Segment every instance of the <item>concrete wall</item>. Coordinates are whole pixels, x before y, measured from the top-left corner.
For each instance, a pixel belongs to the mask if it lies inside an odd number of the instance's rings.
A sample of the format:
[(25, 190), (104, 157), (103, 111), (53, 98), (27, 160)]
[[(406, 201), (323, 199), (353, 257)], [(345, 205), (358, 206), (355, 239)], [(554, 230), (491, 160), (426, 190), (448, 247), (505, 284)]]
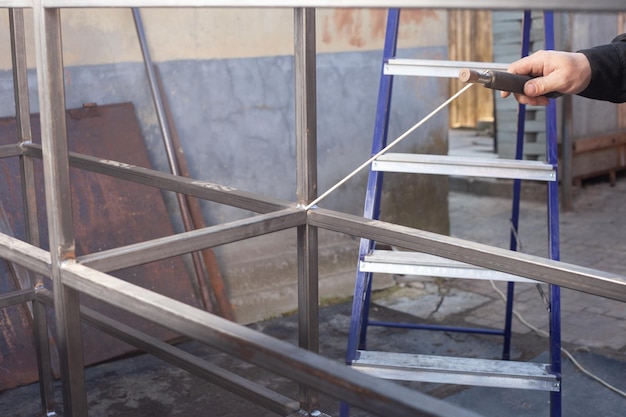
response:
[[(141, 12), (151, 51), (160, 71), (193, 177), (290, 200), (295, 199), (295, 150), (293, 80), (293, 16), (291, 10), (152, 9)], [(325, 191), (369, 157), (379, 77), (386, 16), (383, 10), (325, 10), (318, 11), (318, 117), (319, 191)], [(105, 9), (101, 10), (62, 10), (67, 106), (71, 109), (92, 101), (99, 104), (132, 101), (155, 169), (168, 170), (130, 9)], [(246, 323), (290, 310), (296, 307), (295, 230), (215, 249), (239, 320)], [(447, 180), (388, 175), (387, 189), (396, 188), (401, 195), (385, 202), (394, 221), (447, 234)], [(400, 56), (441, 59), (447, 57), (447, 17), (443, 11), (407, 11), (403, 15), (399, 40)], [(447, 82), (437, 79), (397, 79), (390, 135), (392, 139), (423, 117), (447, 97)], [(351, 295), (358, 241), (352, 237), (320, 232), (321, 290), (323, 297)], [(401, 146), (406, 150), (439, 153), (447, 152), (447, 112), (435, 117)], [(366, 172), (350, 181), (320, 205), (355, 214), (361, 214), (365, 191)], [(0, 116), (14, 115), (9, 53), (4, 53), (0, 62)], [(208, 203), (202, 207), (208, 224), (217, 224), (250, 215), (239, 210)], [(38, 112), (35, 71), (31, 71), (31, 111)], [(33, 64), (31, 18), (27, 12), (29, 67)], [(8, 51), (8, 30), (0, 30), (0, 50)], [(177, 206), (166, 196), (173, 219), (177, 219)], [(0, 27), (8, 28), (6, 15), (1, 16)]]

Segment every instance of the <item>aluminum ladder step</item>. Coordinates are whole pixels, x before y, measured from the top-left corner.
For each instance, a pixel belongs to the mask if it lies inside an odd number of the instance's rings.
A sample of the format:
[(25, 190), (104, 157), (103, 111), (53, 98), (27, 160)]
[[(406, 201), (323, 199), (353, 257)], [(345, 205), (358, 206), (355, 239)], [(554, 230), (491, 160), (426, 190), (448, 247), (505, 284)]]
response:
[(403, 275), (413, 275), (449, 278), (462, 278), (469, 279), (536, 283), (537, 281), (520, 276), (484, 268), (461, 262), (423, 253), (405, 251), (373, 250), (359, 263), (359, 270), (363, 272), (384, 273)]
[(506, 71), (508, 64), (483, 62), (465, 61), (426, 60), (418, 59), (405, 59), (391, 58), (385, 63), (383, 69), (385, 75), (423, 76), (451, 78), (458, 78), (460, 69), (467, 68), (477, 70), (495, 70)]
[(379, 156), (372, 164), (372, 170), (376, 171), (431, 174), (458, 176), (465, 176), (545, 181), (556, 181), (556, 171), (553, 166), (545, 162), (540, 161), (488, 158), (482, 158), (458, 156), (401, 153), (390, 153)]
[(549, 365), (540, 363), (496, 360), (438, 356), (402, 353), (359, 350), (352, 364), (353, 368), (365, 373), (384, 379), (453, 384), (504, 388), (527, 389), (545, 391), (560, 391), (560, 381), (557, 376), (549, 372)]

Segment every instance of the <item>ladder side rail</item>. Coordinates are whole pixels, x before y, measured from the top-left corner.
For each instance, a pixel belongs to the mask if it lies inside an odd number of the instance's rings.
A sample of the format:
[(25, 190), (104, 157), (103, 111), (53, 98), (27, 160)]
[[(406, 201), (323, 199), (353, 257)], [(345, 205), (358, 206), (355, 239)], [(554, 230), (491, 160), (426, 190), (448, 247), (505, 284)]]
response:
[[(513, 183), (513, 192), (511, 222), (510, 244), (509, 248), (514, 251), (518, 250), (519, 213), (520, 209), (521, 187), (521, 179), (515, 179)], [(508, 360), (510, 359), (513, 307), (515, 284), (510, 281), (507, 286), (507, 290), (505, 316), (505, 334), (502, 355), (503, 359)], [(518, 104), (517, 126), (516, 149), (515, 160), (522, 160), (524, 147), (525, 134), (526, 106), (522, 104)], [(531, 10), (524, 10), (523, 21), (521, 55), (523, 57), (528, 56), (530, 52), (530, 34), (532, 23)]]
[[(550, 354), (551, 372), (561, 379), (561, 331), (560, 308), (560, 286), (550, 285), (550, 307), (549, 311), (550, 319)], [(557, 168), (557, 181), (548, 185), (548, 217), (550, 258), (554, 260), (560, 260), (559, 213), (558, 174)], [(554, 166), (558, 167), (558, 157), (556, 99), (550, 99), (546, 111), (546, 141), (548, 162)], [(555, 49), (554, 16), (553, 11), (544, 11), (544, 27), (545, 49), (550, 50)], [(562, 416), (562, 401), (561, 390), (550, 393), (550, 417), (558, 417)]]
[[(352, 310), (352, 316), (349, 333), (346, 362), (350, 364), (356, 354), (358, 343), (362, 341), (364, 324), (367, 320), (367, 308), (365, 308), (369, 303), (369, 288), (371, 288), (371, 273), (357, 271)], [(379, 87), (371, 155), (377, 154), (386, 145), (393, 80), (393, 76), (385, 75), (381, 68), (381, 75)], [(380, 213), (380, 202), (383, 173), (370, 170), (368, 179), (364, 209), (364, 217), (368, 218), (377, 219)], [(382, 66), (386, 59), (396, 54), (397, 36), (399, 21), (399, 9), (389, 9), (388, 14), (387, 27), (383, 52)], [(373, 248), (374, 242), (367, 239), (361, 239), (359, 254), (359, 262)]]
[[(388, 145), (388, 132), (393, 86), (393, 77), (384, 74), (384, 63), (381, 69), (381, 75), (378, 98), (371, 155), (375, 155)], [(368, 179), (368, 190), (366, 198), (366, 206), (364, 210), (364, 218), (379, 219), (383, 179), (383, 173), (374, 173), (370, 166), (370, 173)], [(388, 59), (396, 55), (400, 13), (400, 9), (388, 9), (387, 25), (383, 51), (383, 63)], [(362, 308), (360, 329), (358, 347), (363, 350), (366, 346), (367, 330), (369, 319), (369, 311), (372, 286), (372, 273), (368, 273), (362, 277), (366, 279), (366, 285)], [(367, 240), (367, 246), (364, 241), (360, 247), (359, 262), (374, 248), (375, 242)], [(370, 187), (370, 178), (372, 182)]]
[[(400, 15), (400, 9), (388, 9), (388, 14), (385, 38), (383, 49), (383, 56), (378, 97), (371, 156), (377, 154), (387, 145), (392, 93), (393, 89), (393, 77), (384, 73), (384, 63), (390, 58), (396, 55)], [(366, 206), (364, 210), (364, 218), (380, 219), (380, 206), (382, 190), (383, 172), (373, 172), (371, 165), (368, 180), (368, 186), (366, 196)], [(369, 311), (372, 287), (372, 272), (361, 277), (366, 280), (366, 285), (362, 309), (358, 349), (366, 349), (367, 329), (369, 321)], [(364, 243), (362, 239), (359, 256), (359, 263), (367, 253), (374, 249), (375, 242), (368, 240)]]
[[(396, 54), (400, 9), (388, 9), (387, 24), (381, 64), (381, 68), (371, 155), (375, 155), (386, 146), (388, 129), (393, 82), (393, 76), (384, 74), (385, 61)], [(361, 272), (357, 266), (354, 294), (346, 355), (346, 363), (350, 366), (356, 357), (358, 348), (364, 348), (366, 341), (367, 323), (369, 319), (369, 308), (372, 283), (372, 272)], [(380, 204), (383, 173), (370, 168), (368, 178), (364, 208), (364, 218), (378, 219), (380, 214)], [(362, 261), (365, 255), (373, 249), (375, 242), (368, 239), (362, 238), (360, 242), (358, 263)], [(340, 417), (348, 417), (350, 413), (350, 405), (345, 402), (340, 402)]]

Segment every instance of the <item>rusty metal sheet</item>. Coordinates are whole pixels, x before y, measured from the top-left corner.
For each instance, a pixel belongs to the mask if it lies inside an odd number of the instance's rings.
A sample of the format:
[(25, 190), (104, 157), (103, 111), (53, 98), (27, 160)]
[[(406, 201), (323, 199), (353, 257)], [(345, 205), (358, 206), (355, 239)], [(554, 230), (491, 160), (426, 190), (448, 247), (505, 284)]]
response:
[[(77, 256), (173, 234), (173, 228), (160, 190), (72, 168), (71, 173), (76, 249)], [(68, 140), (71, 151), (150, 168), (150, 162), (132, 104), (124, 103), (102, 106), (92, 106), (67, 111)], [(37, 371), (31, 321), (27, 309), (21, 306), (0, 310), (0, 380), (0, 391), (37, 380)], [(201, 305), (190, 273), (183, 259), (179, 257), (114, 272), (114, 276), (198, 307)], [(24, 240), (25, 235), (18, 158), (0, 159), (0, 199), (11, 231), (4, 231)], [(108, 360), (133, 351), (131, 347), (85, 325), (83, 329), (85, 361), (88, 365)], [(163, 340), (171, 340), (176, 334), (92, 299), (83, 298), (85, 305)], [(42, 163), (37, 160), (35, 167), (37, 182), (37, 197), (42, 248), (48, 249), (48, 232), (46, 223)], [(16, 143), (15, 119), (0, 119), (0, 145)], [(16, 289), (17, 285), (6, 262), (0, 261), (0, 291), (4, 292)], [(32, 121), (34, 143), (40, 143), (39, 117), (33, 114)], [(51, 329), (54, 336), (54, 315), (50, 310), (49, 318)], [(51, 289), (50, 281), (45, 284)]]

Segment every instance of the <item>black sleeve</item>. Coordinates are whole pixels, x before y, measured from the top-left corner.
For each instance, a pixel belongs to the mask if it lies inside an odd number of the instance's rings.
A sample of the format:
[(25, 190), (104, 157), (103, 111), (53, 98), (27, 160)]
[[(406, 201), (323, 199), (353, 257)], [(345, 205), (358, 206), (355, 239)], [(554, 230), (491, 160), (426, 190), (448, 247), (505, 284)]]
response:
[(578, 95), (589, 98), (617, 103), (626, 102), (626, 34), (622, 34), (617, 37), (609, 44), (579, 51), (585, 55), (590, 62), (592, 74), (589, 86)]

